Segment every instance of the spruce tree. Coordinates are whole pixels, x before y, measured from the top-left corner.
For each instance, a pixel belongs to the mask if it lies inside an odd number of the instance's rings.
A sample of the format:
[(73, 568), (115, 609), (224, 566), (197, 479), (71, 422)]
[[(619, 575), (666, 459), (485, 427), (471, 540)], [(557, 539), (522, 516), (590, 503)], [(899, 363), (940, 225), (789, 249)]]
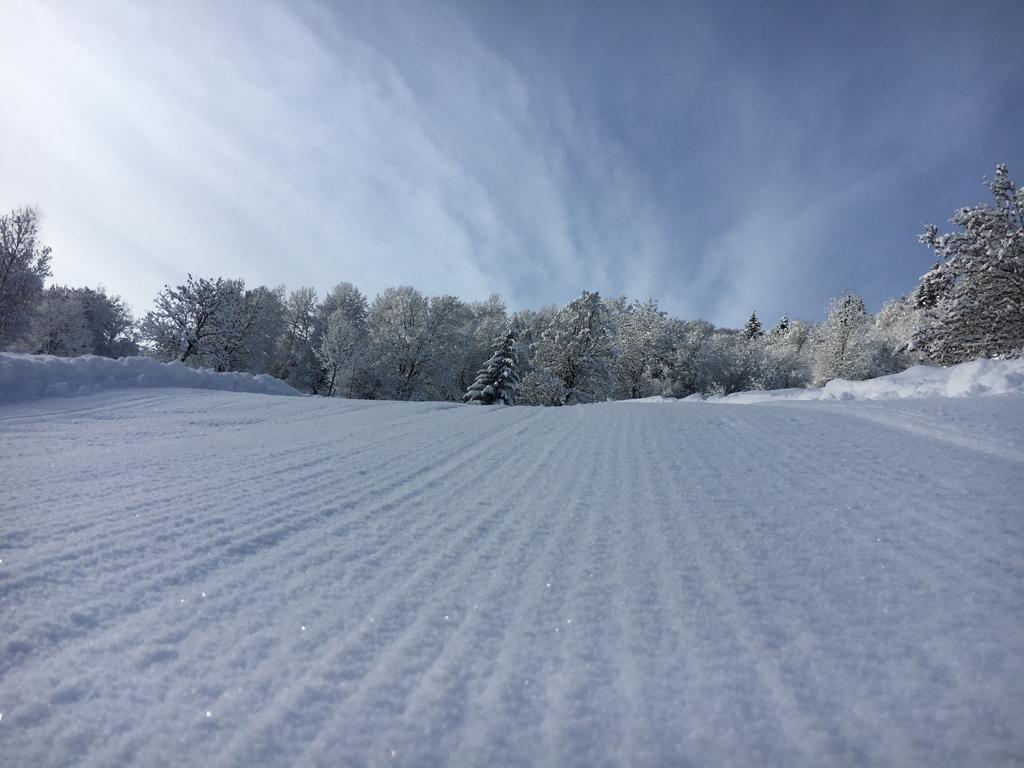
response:
[(984, 204), (958, 210), (951, 220), (961, 230), (941, 235), (932, 224), (919, 239), (939, 257), (936, 266), (922, 277), (914, 297), (915, 305), (924, 312), (924, 320), (916, 336), (915, 344), (930, 360), (943, 364), (953, 364), (981, 357), (1018, 356), (1024, 348), (1024, 189), (1017, 187), (1010, 179), (1005, 165), (997, 165), (995, 178), (987, 183), (995, 204)]
[(516, 345), (518, 334), (514, 325), (510, 324), (505, 334), (495, 339), (494, 352), (477, 374), (476, 378), (467, 390), (463, 398), (467, 404), (492, 404), (499, 403), (514, 406), (519, 387), (518, 360)]
[(756, 311), (754, 311), (747, 322), (744, 331), (745, 334), (748, 339), (756, 339), (763, 336), (763, 332), (761, 324), (756, 314)]

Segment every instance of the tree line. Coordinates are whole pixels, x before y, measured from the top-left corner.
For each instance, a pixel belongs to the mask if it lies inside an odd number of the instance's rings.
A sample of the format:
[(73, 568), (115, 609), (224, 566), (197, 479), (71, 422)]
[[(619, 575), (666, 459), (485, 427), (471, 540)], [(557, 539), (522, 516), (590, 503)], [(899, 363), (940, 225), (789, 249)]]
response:
[(313, 288), (247, 287), (244, 280), (187, 276), (181, 285), (163, 287), (146, 315), (134, 320), (123, 300), (102, 290), (49, 285), (51, 250), (40, 241), (38, 210), (24, 207), (0, 217), (0, 349), (55, 355), (93, 354), (114, 357), (139, 354), (216, 370), (270, 374), (312, 394), (372, 399), (433, 400), (560, 405), (660, 395), (673, 396), (820, 385), (834, 378), (861, 379), (894, 373), (921, 362), (947, 365), (978, 357), (1019, 356), (1024, 348), (1024, 195), (1001, 164), (988, 184), (994, 201), (958, 210), (951, 220), (957, 229), (944, 235), (930, 225), (920, 239), (936, 255), (935, 265), (910, 294), (889, 301), (874, 315), (856, 293), (846, 292), (830, 301), (823, 323), (783, 319), (765, 329), (754, 311), (743, 329), (719, 328), (705, 321), (671, 318), (652, 297), (642, 301), (584, 291), (565, 305), (510, 313), (498, 295), (474, 302), (448, 295), (426, 296), (410, 286), (389, 288), (370, 300), (352, 284), (342, 282), (321, 298)]

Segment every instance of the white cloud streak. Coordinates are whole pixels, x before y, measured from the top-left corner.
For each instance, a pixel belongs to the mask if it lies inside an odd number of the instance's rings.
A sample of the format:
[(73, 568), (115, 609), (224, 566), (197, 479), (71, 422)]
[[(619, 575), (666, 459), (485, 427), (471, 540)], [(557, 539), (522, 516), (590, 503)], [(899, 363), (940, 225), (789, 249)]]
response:
[[(313, 284), (321, 290), (344, 278), (373, 293), (395, 283), (478, 298), (496, 290), (517, 306), (567, 299), (585, 286), (622, 291), (610, 266), (625, 256), (646, 265), (666, 247), (640, 177), (612, 147), (587, 134), (564, 92), (539, 88), (485, 46), (453, 13), (435, 5), (382, 12), (371, 35), (317, 5), (296, 11), (276, 4), (25, 3), (14, 6), (15, 23), (4, 28), (0, 85), (16, 119), (0, 129), (4, 171), (0, 187), (1, 204), (39, 203), (45, 212), (45, 232), (55, 247), (55, 278), (72, 283), (103, 282), (143, 310), (162, 283), (179, 280), (186, 272), (244, 277), (251, 283)], [(418, 48), (389, 53), (398, 39), (417, 43)]]
[[(40, 204), (58, 282), (107, 286), (144, 312), (160, 287), (189, 273), (245, 278), (250, 284), (314, 285), (322, 292), (344, 279), (372, 295), (390, 285), (411, 284), (424, 291), (480, 298), (498, 291), (516, 308), (565, 301), (585, 287), (607, 294), (654, 295), (673, 313), (736, 325), (755, 307), (767, 318), (780, 313), (819, 315), (829, 295), (888, 274), (877, 248), (913, 248), (914, 211), (886, 245), (863, 234), (871, 208), (974, 137), (993, 134), (987, 112), (1001, 83), (975, 54), (985, 48), (984, 30), (950, 41), (906, 13), (894, 30), (914, 28), (920, 40), (877, 31), (891, 51), (906, 48), (902, 83), (889, 82), (890, 70), (865, 55), (856, 32), (844, 37), (842, 12), (812, 51), (784, 19), (764, 35), (750, 8), (721, 11), (665, 5), (607, 11), (589, 5), (503, 9), (522, 22), (506, 41), (487, 19), (488, 4), (263, 2), (11, 0), (0, 26), (0, 208)], [(951, 98), (933, 99), (918, 85), (944, 66)], [(910, 287), (886, 284), (887, 295)]]

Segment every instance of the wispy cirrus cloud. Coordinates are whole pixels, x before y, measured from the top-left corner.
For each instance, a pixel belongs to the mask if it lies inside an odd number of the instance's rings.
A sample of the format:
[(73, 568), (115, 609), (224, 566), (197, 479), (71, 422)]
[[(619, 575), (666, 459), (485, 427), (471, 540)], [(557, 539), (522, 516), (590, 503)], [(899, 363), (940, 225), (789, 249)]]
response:
[[(942, 20), (922, 25), (911, 9), (888, 12), (889, 28), (871, 27), (872, 12), (783, 9), (769, 15), (757, 5), (716, 6), (432, 3), (70, 3), (15, 2), (0, 33), (0, 87), (10, 119), (0, 122), (0, 206), (39, 203), (58, 281), (82, 284), (104, 283), (143, 311), (159, 287), (190, 272), (243, 277), (251, 283), (313, 285), (323, 291), (339, 280), (351, 280), (371, 295), (394, 283), (478, 299), (496, 290), (516, 308), (566, 300), (584, 286), (610, 294), (655, 295), (677, 313), (737, 324), (754, 306), (764, 314), (818, 315), (829, 295), (845, 287), (863, 291), (871, 303), (904, 290), (919, 267), (910, 254), (919, 219), (944, 217), (987, 169), (991, 158), (1006, 159), (1021, 116), (995, 114), (1020, 74), (986, 70), (994, 23), (938, 49)], [(928, 95), (940, 83), (948, 99)], [(918, 37), (899, 37), (917, 23)]]
[[(488, 51), (452, 11), (435, 10), (443, 19), (393, 12), (376, 19), (380, 36), (411, 44), (397, 56), (340, 15), (314, 5), (296, 11), (274, 4), (143, 6), (129, 4), (77, 7), (19, 6), (21, 34), (9, 40), (18, 67), (7, 68), (2, 88), (15, 94), (18, 134), (5, 137), (4, 201), (37, 200), (45, 209), (58, 278), (75, 282), (104, 280), (142, 306), (160, 285), (189, 271), (243, 276), (254, 282), (315, 284), (322, 289), (348, 278), (372, 293), (395, 283), (412, 283), (424, 290), (480, 297), (497, 290), (519, 304), (556, 300), (594, 283), (613, 291), (603, 253), (630, 252), (641, 259), (659, 223), (644, 212), (647, 204), (630, 169), (581, 128), (571, 103), (556, 89), (540, 91), (505, 61)], [(607, 184), (608, 194), (594, 197), (586, 191), (591, 184)]]

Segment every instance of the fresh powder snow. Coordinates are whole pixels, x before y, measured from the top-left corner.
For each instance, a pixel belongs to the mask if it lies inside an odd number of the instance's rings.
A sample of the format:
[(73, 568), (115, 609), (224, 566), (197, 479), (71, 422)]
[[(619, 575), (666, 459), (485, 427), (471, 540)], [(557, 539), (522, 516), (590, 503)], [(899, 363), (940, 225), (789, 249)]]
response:
[[(929, 396), (806, 400), (777, 396), (764, 403), (616, 403), (554, 408), (350, 401), (209, 390), (217, 373), (164, 375), (138, 361), (37, 362), (5, 355), (0, 368), (0, 613), (0, 764), (13, 766), (594, 765), (1016, 765), (1024, 758), (1024, 408), (1015, 363), (982, 361), (973, 384), (949, 385), (967, 370), (908, 372), (869, 389)], [(237, 377), (215, 389), (242, 388)]]

